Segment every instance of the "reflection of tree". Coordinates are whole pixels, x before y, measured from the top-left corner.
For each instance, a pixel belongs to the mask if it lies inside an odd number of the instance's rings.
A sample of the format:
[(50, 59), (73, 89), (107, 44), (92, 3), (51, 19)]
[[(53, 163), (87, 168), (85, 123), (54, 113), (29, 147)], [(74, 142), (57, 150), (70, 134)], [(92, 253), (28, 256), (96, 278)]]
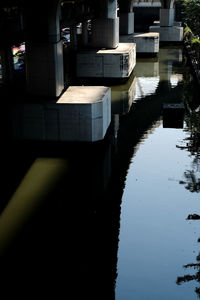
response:
[[(185, 130), (188, 134), (188, 137), (184, 141), (184, 146), (177, 146), (179, 149), (188, 151), (193, 159), (192, 166), (191, 164), (192, 170), (186, 170), (184, 173), (185, 181), (180, 181), (179, 184), (184, 184), (186, 189), (193, 193), (196, 192), (196, 193), (200, 192), (200, 177), (199, 179), (200, 171), (200, 108), (199, 104), (198, 87), (193, 86), (193, 79), (189, 72), (186, 72), (184, 78), (183, 86), (184, 90), (183, 99), (186, 110), (185, 119)], [(192, 268), (197, 272), (193, 275), (187, 274), (184, 276), (178, 277), (176, 283), (179, 285), (185, 282), (189, 282), (194, 280), (200, 283), (200, 253), (196, 258), (197, 262), (188, 264), (183, 267), (186, 269)], [(196, 214), (193, 214), (188, 216), (187, 220), (199, 220), (200, 216)], [(195, 291), (200, 299), (200, 286), (195, 288)], [(200, 242), (200, 237), (197, 241)]]
[[(176, 283), (179, 285), (183, 283), (184, 282), (188, 282), (194, 280), (196, 280), (199, 284), (200, 282), (200, 263), (191, 263), (184, 266), (185, 269), (191, 268), (195, 268), (193, 269), (197, 270), (196, 274), (192, 275), (187, 274), (187, 275), (180, 277), (178, 277)], [(195, 291), (199, 297), (200, 299), (200, 287), (196, 287), (195, 290)], [(200, 259), (200, 253), (196, 258), (198, 262)]]
[(186, 189), (190, 191), (191, 192), (200, 192), (200, 179), (198, 178), (196, 178), (194, 171), (187, 170), (184, 174), (185, 177), (187, 181)]
[(186, 150), (190, 153), (193, 158), (192, 166), (192, 170), (187, 170), (184, 172), (184, 176), (186, 180), (187, 181), (180, 181), (180, 184), (185, 184), (186, 189), (192, 192), (200, 192), (200, 180), (199, 176), (200, 172), (200, 113), (194, 111), (190, 113), (187, 113), (185, 120), (186, 122), (186, 126), (185, 131), (189, 133), (189, 137), (187, 137), (184, 141), (185, 145), (183, 146), (177, 146), (178, 148), (182, 150)]

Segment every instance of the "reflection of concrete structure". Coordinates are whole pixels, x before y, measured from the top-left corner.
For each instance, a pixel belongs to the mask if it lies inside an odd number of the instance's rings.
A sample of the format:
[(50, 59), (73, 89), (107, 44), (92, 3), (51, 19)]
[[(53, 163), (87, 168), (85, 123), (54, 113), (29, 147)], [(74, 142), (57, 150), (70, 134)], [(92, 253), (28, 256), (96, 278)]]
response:
[(58, 183), (60, 179), (69, 169), (69, 165), (67, 160), (61, 159), (54, 159), (42, 158), (36, 160), (32, 165), (24, 177), (17, 189), (12, 196), (7, 206), (1, 214), (0, 219), (0, 257), (8, 248), (19, 233), (28, 222), (29, 220), (34, 214), (48, 198), (55, 188)]
[(159, 63), (158, 59), (139, 59), (138, 58), (136, 67), (134, 71), (134, 75), (136, 76), (136, 91), (135, 100), (137, 100), (144, 97), (149, 95), (154, 94), (158, 86), (160, 80), (159, 73)]
[[(99, 281), (101, 285), (101, 292), (113, 293), (114, 280), (116, 276), (116, 262), (118, 242), (119, 214), (115, 210), (115, 216), (108, 217), (109, 201), (102, 201), (111, 175), (111, 145), (108, 140), (97, 147), (93, 144), (89, 146), (84, 145), (74, 146), (68, 144), (63, 154), (62, 149), (56, 147), (56, 156), (48, 158), (45, 150), (45, 157), (36, 158), (26, 172), (17, 188), (14, 192), (5, 208), (1, 211), (0, 222), (0, 245), (1, 271), (3, 275), (1, 278), (2, 290), (7, 290), (7, 295), (20, 294), (23, 300), (31, 289), (34, 295), (39, 294), (49, 296), (53, 294), (62, 298), (67, 296), (74, 283), (74, 279), (77, 274), (84, 278), (79, 281), (80, 293), (77, 299), (84, 295), (91, 300), (94, 293), (99, 295), (97, 288)], [(66, 277), (62, 273), (63, 268), (73, 275), (68, 278), (68, 290), (65, 284)], [(11, 284), (19, 288), (12, 290), (6, 289)], [(22, 147), (20, 155), (26, 154), (26, 150)], [(18, 156), (14, 150), (13, 156), (18, 160)], [(106, 269), (106, 276), (100, 278)], [(37, 278), (34, 276), (38, 270)], [(20, 276), (16, 276), (20, 270)], [(9, 177), (14, 176), (12, 172)], [(48, 288), (50, 282), (52, 286)], [(91, 286), (86, 284), (90, 282)], [(112, 255), (112, 263), (110, 257)]]
[(17, 104), (13, 111), (13, 134), (15, 138), (35, 140), (66, 141), (95, 141), (103, 139), (109, 126), (111, 119), (110, 102), (111, 100), (110, 89), (105, 87), (82, 86), (78, 87), (74, 86), (75, 87), (69, 87), (55, 104), (50, 101), (42, 103), (31, 103)]
[(164, 103), (163, 106), (163, 127), (166, 128), (183, 128), (184, 114), (185, 110), (184, 105), (183, 103), (173, 103), (175, 104), (169, 103), (171, 104)]
[(136, 93), (135, 100), (137, 100), (143, 98), (143, 97), (151, 95), (155, 93), (157, 88), (159, 84), (159, 78), (158, 76), (156, 77), (138, 77), (136, 80)]
[(132, 72), (136, 62), (136, 49), (135, 44), (131, 43), (120, 43), (118, 47), (115, 49), (90, 50), (85, 50), (78, 52), (77, 57), (77, 76), (79, 77), (114, 78), (128, 78)]
[(126, 83), (127, 84), (112, 86), (111, 89), (111, 113), (115, 115), (117, 114), (120, 115), (128, 113), (132, 104), (134, 100), (136, 91), (135, 92), (136, 86), (135, 88), (136, 83), (136, 79), (134, 75), (132, 73), (132, 75)]
[(138, 58), (137, 60), (137, 64), (134, 71), (134, 75), (137, 77), (155, 77), (159, 76), (159, 61), (157, 57), (156, 58), (146, 59)]
[[(182, 76), (180, 78), (180, 74), (176, 75), (175, 71), (173, 71), (173, 64), (181, 63), (183, 58), (182, 51), (183, 50), (174, 48), (168, 49), (162, 48), (160, 52), (159, 53), (159, 58), (162, 63), (160, 63), (159, 69), (160, 79), (161, 81), (165, 81), (169, 82), (173, 85), (175, 85), (175, 81), (179, 82), (181, 80)], [(165, 58), (167, 54), (168, 59), (166, 62)]]
[(171, 87), (173, 88), (177, 86), (179, 82), (182, 82), (183, 80), (183, 74), (181, 74), (175, 73), (171, 75), (170, 78)]

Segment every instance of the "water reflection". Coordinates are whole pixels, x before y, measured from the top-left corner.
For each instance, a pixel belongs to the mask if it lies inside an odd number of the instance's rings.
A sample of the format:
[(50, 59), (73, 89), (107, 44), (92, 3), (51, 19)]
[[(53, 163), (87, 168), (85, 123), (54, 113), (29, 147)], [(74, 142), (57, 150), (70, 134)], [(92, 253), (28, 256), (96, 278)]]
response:
[(158, 58), (146, 59), (139, 58), (138, 57), (136, 66), (134, 70), (134, 73), (136, 77), (136, 94), (135, 101), (144, 97), (155, 93), (159, 83), (159, 63)]
[[(151, 300), (160, 299), (194, 299), (192, 292), (195, 288), (193, 283), (189, 286), (176, 285), (177, 273), (183, 274), (180, 278), (192, 278), (198, 280), (198, 274), (190, 277), (184, 277), (184, 273), (180, 266), (184, 265), (185, 259), (192, 260), (199, 251), (198, 243), (193, 241), (193, 236), (197, 234), (200, 225), (195, 223), (195, 227), (189, 226), (186, 217), (192, 209), (194, 214), (198, 213), (199, 208), (195, 192), (189, 197), (189, 190), (181, 188), (184, 183), (187, 187), (185, 176), (198, 187), (198, 178), (189, 177), (188, 166), (194, 163), (186, 148), (179, 149), (183, 141), (188, 138), (187, 126), (183, 129), (177, 129), (177, 124), (162, 127), (163, 104), (178, 105), (183, 105), (185, 88), (184, 81), (185, 74), (182, 62), (183, 58), (181, 49), (176, 48), (168, 49), (164, 48), (159, 53), (159, 69), (156, 88), (149, 93), (140, 93), (139, 101), (134, 102), (127, 117), (120, 117), (120, 124), (118, 138), (118, 155), (129, 157), (125, 174), (124, 189), (122, 199), (122, 204), (118, 258), (118, 275), (116, 287), (116, 300), (145, 299)], [(144, 79), (142, 87), (146, 85)], [(184, 123), (187, 124), (187, 116)], [(195, 172), (195, 176), (199, 175)]]
[[(189, 152), (192, 160), (190, 166), (191, 169), (188, 168), (184, 173), (184, 181), (180, 181), (180, 184), (184, 185), (187, 190), (193, 193), (200, 193), (200, 134), (199, 136), (200, 128), (200, 120), (199, 107), (192, 109), (190, 106), (191, 100), (190, 98), (186, 100), (185, 99), (188, 109), (186, 117), (186, 125), (185, 129), (187, 136), (178, 147), (181, 150), (185, 150)], [(196, 281), (194, 282), (200, 283), (200, 252), (196, 257), (196, 262), (192, 263), (191, 262), (183, 266), (186, 271), (191, 273), (181, 276), (177, 276), (177, 285), (180, 285), (186, 282), (190, 282)], [(190, 222), (197, 222), (200, 218), (199, 214), (192, 213), (188, 215), (187, 220), (193, 220)], [(194, 288), (196, 294), (200, 297), (200, 287), (199, 285)], [(197, 242), (200, 242), (200, 239), (198, 238)]]

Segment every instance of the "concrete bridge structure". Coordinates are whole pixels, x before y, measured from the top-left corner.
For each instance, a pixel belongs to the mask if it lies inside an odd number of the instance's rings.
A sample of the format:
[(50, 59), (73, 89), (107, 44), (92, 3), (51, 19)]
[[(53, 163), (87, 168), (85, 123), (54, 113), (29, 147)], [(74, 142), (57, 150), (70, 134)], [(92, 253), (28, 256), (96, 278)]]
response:
[[(62, 140), (61, 129), (69, 130), (75, 126), (74, 133), (74, 140), (94, 141), (103, 139), (109, 126), (111, 118), (110, 113), (110, 92), (108, 87), (102, 94), (102, 87), (76, 87), (75, 97), (68, 90), (72, 78), (101, 78), (128, 79), (134, 68), (136, 61), (136, 40), (120, 40), (120, 35), (134, 36), (134, 15), (133, 10), (134, 0), (99, 0), (95, 1), (89, 0), (44, 0), (39, 3), (22, 0), (2, 0), (0, 6), (1, 19), (0, 28), (1, 35), (0, 54), (3, 85), (9, 86), (14, 79), (12, 46), (25, 42), (25, 58), (26, 74), (25, 81), (26, 97), (25, 102), (33, 101), (42, 103), (47, 100), (51, 100), (47, 107), (45, 102), (45, 109), (37, 109), (35, 113), (31, 112), (31, 125), (34, 132), (40, 119), (42, 126), (40, 139), (50, 139)], [(149, 31), (157, 31), (156, 36), (161, 35), (160, 29), (173, 27), (173, 10), (174, 0), (170, 1), (163, 1), (160, 17), (160, 26), (152, 27)], [(76, 128), (76, 124), (88, 124), (88, 117), (91, 125), (99, 134), (84, 135), (88, 130), (88, 126), (83, 130), (84, 134), (80, 139), (80, 134), (75, 135), (75, 131), (80, 133), (80, 128)], [(48, 131), (46, 123), (47, 118), (51, 124), (60, 124), (58, 134), (53, 135), (44, 133)], [(63, 36), (64, 28), (69, 31), (70, 40), (63, 42)], [(73, 107), (73, 113), (63, 114), (64, 109), (67, 113), (69, 107)], [(72, 125), (66, 128), (71, 115)], [(78, 98), (79, 93), (86, 96)], [(22, 111), (30, 112), (29, 108)], [(70, 135), (65, 135), (64, 141)], [(23, 137), (32, 138), (25, 135)]]

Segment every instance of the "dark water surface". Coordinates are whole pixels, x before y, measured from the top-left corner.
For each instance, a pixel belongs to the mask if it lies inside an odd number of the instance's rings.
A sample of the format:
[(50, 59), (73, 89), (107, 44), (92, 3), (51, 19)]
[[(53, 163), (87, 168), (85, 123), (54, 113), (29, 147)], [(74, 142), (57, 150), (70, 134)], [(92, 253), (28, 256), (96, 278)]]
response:
[[(200, 126), (198, 91), (194, 87), (190, 71), (185, 64), (185, 57), (180, 47), (162, 47), (158, 58), (146, 59), (138, 58), (136, 68), (126, 84), (112, 86), (112, 123), (104, 142), (91, 144), (79, 143), (36, 143), (7, 141), (3, 147), (2, 164), (2, 198), (0, 202), (0, 217), (1, 291), (6, 293), (7, 297), (17, 295), (24, 299), (37, 298), (71, 299), (152, 300), (168, 299), (172, 300), (197, 299), (200, 287), (199, 283), (200, 221), (198, 217), (200, 210), (199, 202), (200, 180), (199, 132)], [(174, 104), (185, 104), (185, 119), (171, 116), (163, 119), (163, 103)]]

